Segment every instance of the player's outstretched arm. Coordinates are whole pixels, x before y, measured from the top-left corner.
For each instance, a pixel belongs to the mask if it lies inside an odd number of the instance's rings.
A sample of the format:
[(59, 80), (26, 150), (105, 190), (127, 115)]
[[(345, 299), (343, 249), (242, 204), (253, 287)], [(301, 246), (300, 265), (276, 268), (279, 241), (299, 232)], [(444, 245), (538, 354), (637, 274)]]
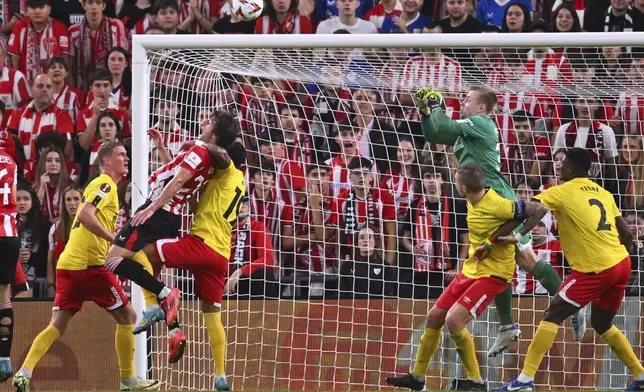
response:
[(455, 144), (457, 137), (463, 135), (462, 125), (459, 122), (451, 120), (443, 111), (444, 101), (441, 94), (433, 90), (426, 88), (422, 88), (414, 95), (413, 99), (415, 104), (424, 115), (421, 121), (421, 127), (425, 138), (428, 142), (433, 143), (452, 145)]
[(86, 202), (78, 213), (78, 221), (88, 230), (93, 234), (110, 242), (114, 239), (114, 234), (109, 232), (100, 222), (96, 217), (98, 210), (93, 204), (87, 203)]
[(231, 159), (227, 151), (223, 148), (213, 144), (207, 143), (203, 145), (208, 151), (215, 164), (215, 167), (219, 169), (225, 169), (229, 167), (231, 162)]
[(538, 202), (528, 201), (530, 202), (525, 202), (525, 214), (527, 218), (517, 236), (524, 236), (531, 232), (534, 227), (541, 221), (548, 211), (546, 206)]
[(618, 216), (615, 220), (615, 224), (618, 232), (621, 244), (625, 246), (627, 250), (630, 254), (633, 244), (633, 235), (631, 231), (628, 226), (627, 222), (625, 220), (622, 216)]

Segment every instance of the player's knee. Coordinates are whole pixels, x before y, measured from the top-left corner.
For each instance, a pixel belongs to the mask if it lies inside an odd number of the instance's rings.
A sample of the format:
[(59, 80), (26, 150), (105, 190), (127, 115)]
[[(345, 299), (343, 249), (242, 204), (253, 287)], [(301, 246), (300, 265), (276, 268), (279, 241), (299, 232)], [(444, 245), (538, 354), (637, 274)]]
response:
[(434, 329), (441, 329), (446, 322), (446, 311), (435, 306), (433, 306), (430, 310), (427, 317), (427, 327)]
[(606, 318), (598, 314), (596, 315), (593, 311), (590, 322), (591, 326), (596, 332), (596, 333), (600, 335), (604, 333), (610, 329), (612, 325), (612, 320)]
[(559, 325), (566, 319), (570, 316), (560, 307), (556, 305), (555, 301), (553, 301), (548, 309), (544, 312), (543, 317), (543, 321), (550, 322)]

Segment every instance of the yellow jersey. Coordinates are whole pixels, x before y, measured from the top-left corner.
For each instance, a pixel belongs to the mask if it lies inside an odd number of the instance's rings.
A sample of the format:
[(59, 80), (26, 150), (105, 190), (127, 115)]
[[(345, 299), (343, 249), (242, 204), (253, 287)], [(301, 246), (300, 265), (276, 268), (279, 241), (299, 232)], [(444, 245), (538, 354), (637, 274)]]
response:
[(217, 169), (212, 177), (205, 185), (196, 210), (194, 221), (191, 227), (190, 233), (203, 239), (205, 243), (226, 259), (230, 257), (232, 242), (232, 226), (235, 222), (241, 206), (242, 199), (245, 194), (244, 174), (231, 163), (227, 169)]
[(620, 242), (614, 219), (622, 215), (614, 200), (613, 195), (594, 182), (586, 178), (577, 178), (549, 189), (534, 197), (552, 211), (558, 222), (560, 242), (566, 259), (573, 270), (584, 273), (597, 273), (612, 267), (620, 262), (629, 255), (626, 249)]
[(506, 199), (497, 194), (493, 189), (489, 189), (483, 198), (475, 206), (468, 202), (467, 222), (469, 230), (469, 239), (471, 244), (468, 253), (468, 258), (463, 264), (462, 272), (466, 277), (474, 279), (495, 276), (510, 282), (514, 276), (515, 266), (515, 245), (511, 244), (503, 245), (497, 244), (486, 259), (478, 260), (473, 259), (474, 251), (503, 224), (509, 220), (520, 218), (523, 213), (520, 207), (521, 202), (517, 202)]
[[(73, 222), (68, 243), (60, 257), (56, 268), (66, 270), (83, 270), (90, 266), (96, 266), (103, 265), (109, 248), (110, 242), (93, 234), (80, 223), (78, 213)], [(96, 218), (107, 231), (114, 233), (119, 209), (118, 193), (116, 184), (112, 178), (106, 174), (102, 174), (87, 185), (82, 198), (78, 211), (88, 202), (97, 208)]]

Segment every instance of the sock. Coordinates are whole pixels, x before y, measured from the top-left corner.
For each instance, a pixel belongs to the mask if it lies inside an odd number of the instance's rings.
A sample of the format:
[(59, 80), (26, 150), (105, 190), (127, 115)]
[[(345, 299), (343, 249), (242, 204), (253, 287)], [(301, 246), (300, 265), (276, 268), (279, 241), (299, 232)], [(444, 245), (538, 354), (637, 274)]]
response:
[(554, 268), (546, 262), (540, 259), (535, 265), (531, 273), (541, 284), (548, 292), (552, 296), (556, 295), (557, 291), (562, 283), (562, 279)]
[(129, 379), (135, 375), (134, 366), (134, 360), (135, 338), (133, 331), (136, 325), (123, 325), (117, 324), (115, 335), (115, 343), (121, 379)]
[(174, 336), (174, 334), (180, 327), (178, 319), (178, 317), (172, 324), (168, 326), (169, 335), (172, 336)]
[(644, 381), (644, 372), (636, 375), (635, 375), (634, 379), (637, 381)]
[(517, 377), (517, 381), (518, 381), (522, 383), (528, 383), (533, 381), (533, 378), (526, 375), (522, 373)]
[(60, 334), (59, 330), (54, 325), (48, 325), (48, 327), (42, 331), (40, 333), (34, 340), (27, 356), (22, 366), (22, 367), (32, 372), (37, 363), (46, 353), (54, 342), (59, 338)]
[(556, 337), (559, 327), (557, 324), (545, 321), (541, 321), (530, 345), (527, 352), (522, 373), (523, 374), (533, 379), (545, 354), (552, 346)]
[(168, 287), (164, 286), (157, 296), (158, 298), (162, 300), (168, 297), (171, 292), (171, 291)]
[(10, 301), (5, 301), (7, 302), (0, 303), (0, 357), (10, 357), (12, 345), (14, 324), (13, 319), (13, 311), (12, 306)]
[(158, 296), (161, 292), (166, 287), (163, 283), (159, 281), (140, 264), (133, 260), (128, 258), (123, 258), (114, 269), (113, 272), (118, 275), (126, 277), (140, 286)]
[(496, 296), (495, 303), (501, 326), (502, 325), (512, 325), (514, 324), (512, 316), (512, 286), (509, 284), (503, 292)]
[[(155, 276), (152, 265), (143, 251), (138, 251), (131, 259), (135, 261), (143, 266), (143, 267), (150, 275)], [(142, 291), (146, 307), (156, 305), (158, 306), (157, 296), (153, 293), (142, 287)]]
[(476, 381), (478, 380), (482, 380), (478, 362), (476, 356), (475, 348), (473, 339), (467, 327), (458, 332), (451, 334), (451, 336), (455, 343), (457, 352), (465, 369), (466, 373), (468, 379)]
[(611, 348), (614, 353), (631, 372), (635, 376), (641, 377), (644, 373), (644, 369), (634, 352), (630, 343), (619, 329), (612, 325), (607, 331), (600, 335), (600, 336)]
[(221, 312), (216, 312), (214, 313), (203, 313), (204, 321), (210, 338), (211, 350), (215, 365), (215, 374), (221, 375), (225, 374), (225, 361), (226, 339), (225, 330), (221, 320)]
[(431, 360), (438, 348), (442, 334), (442, 329), (433, 329), (425, 326), (424, 333), (421, 337), (414, 367), (411, 374), (420, 381), (425, 381), (425, 376)]

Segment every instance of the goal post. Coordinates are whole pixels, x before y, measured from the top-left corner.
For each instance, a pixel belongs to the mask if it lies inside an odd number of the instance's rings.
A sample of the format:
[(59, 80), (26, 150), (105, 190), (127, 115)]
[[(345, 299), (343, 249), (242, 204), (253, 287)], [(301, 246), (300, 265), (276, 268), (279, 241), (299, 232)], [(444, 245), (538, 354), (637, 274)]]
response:
[[(507, 102), (503, 110), (502, 95), (511, 91), (492, 82), (489, 74), (459, 76), (434, 87), (458, 102), (473, 84), (481, 83), (495, 90), (501, 98), (495, 116), (502, 137), (512, 137), (511, 114), (516, 110), (546, 106), (541, 117), (556, 118), (557, 127), (577, 119), (574, 109), (567, 110), (579, 96), (594, 96), (601, 102), (611, 96), (611, 115), (598, 120), (608, 123), (620, 115), (623, 128), (615, 140), (621, 141), (631, 122), (644, 123), (637, 105), (644, 107), (644, 67), (641, 80), (634, 79), (635, 72), (618, 64), (614, 76), (601, 61), (601, 47), (644, 49), (644, 32), (627, 33), (409, 34), (356, 35), (352, 34), (316, 35), (134, 35), (132, 45), (132, 211), (145, 202), (151, 170), (160, 164), (158, 155), (150, 156), (152, 144), (146, 131), (171, 111), (155, 108), (160, 103), (177, 105), (167, 131), (160, 131), (175, 153), (180, 143), (197, 135), (200, 112), (235, 107), (245, 142), (284, 144), (283, 136), (274, 140), (270, 121), (248, 108), (251, 99), (269, 78), (277, 112), (285, 102), (297, 107), (312, 138), (312, 154), (327, 158), (329, 138), (339, 138), (341, 123), (352, 116), (330, 119), (321, 115), (313, 94), (319, 86), (330, 85), (347, 92), (336, 97), (348, 112), (359, 111), (360, 92), (377, 91), (377, 103), (365, 99), (383, 113), (382, 122), (419, 123), (419, 117), (409, 101), (394, 110), (389, 95), (397, 102), (400, 95), (415, 92), (420, 71), (408, 72), (405, 54), (397, 74), (375, 74), (370, 62), (374, 56), (381, 66), (394, 49), (415, 48), (419, 54), (432, 49), (460, 49), (468, 53), (484, 48), (498, 50), (499, 64), (488, 72), (501, 72), (498, 67), (527, 64), (527, 52), (533, 48), (597, 48), (595, 57), (576, 59), (603, 73), (592, 76), (602, 82), (587, 88), (571, 80), (539, 83), (532, 80), (530, 104), (521, 91), (520, 102)], [(262, 301), (229, 300), (222, 308), (228, 340), (226, 366), (235, 389), (274, 389), (376, 389), (386, 387), (383, 376), (407, 370), (414, 361), (428, 301), (397, 296), (384, 299), (347, 300), (339, 295), (327, 300), (314, 293), (313, 282), (321, 284), (323, 294), (331, 289), (339, 292), (338, 266), (321, 265), (321, 271), (313, 271), (313, 257), (307, 252), (306, 278), (301, 278), (295, 265), (292, 276), (279, 273), (279, 296)], [(189, 343), (184, 360), (171, 366), (166, 362), (165, 326), (154, 326), (152, 335), (142, 334), (136, 337), (136, 373), (140, 377), (161, 379), (165, 389), (214, 389), (214, 367), (198, 302), (186, 301), (179, 318), (186, 327)], [(608, 346), (595, 344), (589, 333), (580, 344), (570, 341), (570, 327), (566, 324), (565, 338), (559, 337), (557, 349), (546, 361), (550, 373), (537, 379), (537, 384), (560, 388), (616, 388), (624, 386), (628, 374), (610, 355)], [(499, 323), (493, 304), (472, 326), (484, 378), (494, 383), (506, 380), (518, 371), (548, 297), (528, 293), (514, 298), (514, 317), (525, 333), (509, 353), (491, 360), (484, 354), (494, 341)], [(428, 389), (439, 389), (462, 372), (454, 347), (446, 337), (429, 370)], [(644, 313), (638, 296), (627, 298), (616, 323), (639, 352), (644, 344), (639, 329)], [(350, 76), (337, 74), (339, 59), (320, 67), (321, 52), (334, 49), (345, 50)], [(183, 272), (163, 275), (167, 283), (194, 291), (192, 276)], [(380, 150), (367, 150), (378, 167), (383, 158), (377, 155), (393, 147), (385, 134)], [(144, 310), (143, 298), (137, 285), (132, 286), (132, 304), (139, 315)], [(378, 48), (368, 54), (371, 58), (355, 64), (351, 52)], [(453, 167), (453, 154), (448, 148), (442, 168), (448, 174)], [(171, 69), (176, 75), (170, 82), (160, 77), (155, 68)], [(439, 154), (433, 147), (416, 146), (415, 157), (420, 160), (420, 153)], [(243, 102), (231, 102), (227, 92), (234, 85)], [(258, 158), (247, 170), (258, 169), (262, 175), (266, 159)], [(548, 144), (556, 141), (552, 125), (545, 125)], [(637, 103), (625, 103), (631, 92), (643, 98)], [(402, 253), (402, 234), (397, 229), (397, 250)], [(497, 145), (508, 154), (509, 142), (504, 139)], [(544, 160), (551, 175), (554, 156)], [(628, 199), (626, 191), (617, 187), (618, 197)], [(320, 135), (318, 127), (328, 128), (331, 135)], [(359, 150), (372, 139), (356, 141)], [(390, 162), (398, 159), (395, 152), (386, 154)], [(279, 230), (277, 247), (282, 245), (283, 232)], [(388, 237), (384, 234), (380, 245), (385, 248)], [(596, 177), (605, 181), (603, 167)], [(378, 185), (386, 173), (378, 171)], [(556, 108), (558, 115), (543, 114)], [(297, 250), (290, 250), (290, 255), (297, 259)], [(412, 262), (410, 273), (419, 272)], [(610, 148), (597, 143), (598, 150)], [(628, 210), (639, 212), (637, 204)], [(184, 233), (190, 219), (185, 217)], [(309, 118), (311, 110), (319, 117)], [(536, 156), (524, 159), (534, 163)], [(267, 114), (279, 119), (280, 113)], [(572, 64), (570, 74), (578, 72)]]

